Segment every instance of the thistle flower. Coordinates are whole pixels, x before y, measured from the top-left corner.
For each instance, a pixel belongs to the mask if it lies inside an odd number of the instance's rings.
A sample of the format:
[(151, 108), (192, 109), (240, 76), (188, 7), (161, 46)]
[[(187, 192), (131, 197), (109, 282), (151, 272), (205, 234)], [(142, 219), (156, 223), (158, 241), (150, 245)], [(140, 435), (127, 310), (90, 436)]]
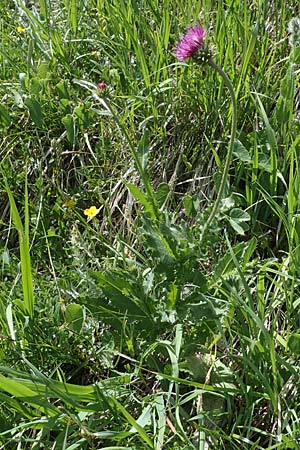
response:
[(299, 47), (300, 45), (300, 19), (296, 17), (295, 17), (291, 19), (288, 25), (288, 32), (290, 33), (289, 40), (291, 47)]
[(199, 52), (202, 61), (204, 57), (206, 60), (209, 56), (209, 52), (204, 47), (205, 29), (198, 24), (193, 27), (189, 28), (187, 32), (183, 37), (181, 41), (176, 48), (176, 56), (179, 61), (184, 61), (189, 58), (199, 56)]
[(231, 134), (222, 175), (220, 182), (216, 200), (208, 218), (203, 225), (200, 236), (200, 242), (202, 242), (207, 230), (213, 221), (219, 209), (224, 192), (229, 172), (235, 140), (237, 125), (237, 106), (236, 95), (232, 84), (229, 78), (222, 68), (217, 65), (212, 58), (210, 49), (204, 44), (205, 30), (198, 24), (193, 27), (189, 28), (187, 32), (183, 37), (180, 43), (177, 44), (176, 51), (176, 56), (179, 61), (184, 61), (192, 56), (198, 63), (206, 63), (220, 75), (230, 94), (232, 106), (231, 127)]
[(104, 90), (107, 88), (107, 84), (103, 81), (101, 81), (100, 84), (99, 82), (97, 86), (99, 88), (97, 89)]

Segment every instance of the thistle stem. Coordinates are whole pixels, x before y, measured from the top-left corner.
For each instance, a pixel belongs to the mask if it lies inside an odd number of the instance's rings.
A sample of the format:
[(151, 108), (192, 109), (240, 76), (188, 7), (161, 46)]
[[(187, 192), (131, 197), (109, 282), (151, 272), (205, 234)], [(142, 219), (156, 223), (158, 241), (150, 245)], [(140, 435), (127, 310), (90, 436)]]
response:
[(226, 73), (211, 59), (207, 62), (222, 78), (225, 84), (229, 91), (231, 99), (232, 107), (232, 111), (231, 134), (229, 144), (224, 167), (219, 188), (216, 199), (211, 212), (208, 218), (203, 227), (200, 239), (200, 242), (202, 242), (205, 233), (208, 228), (211, 224), (216, 214), (221, 202), (223, 195), (229, 170), (232, 157), (235, 138), (237, 126), (237, 103), (234, 89), (230, 80)]

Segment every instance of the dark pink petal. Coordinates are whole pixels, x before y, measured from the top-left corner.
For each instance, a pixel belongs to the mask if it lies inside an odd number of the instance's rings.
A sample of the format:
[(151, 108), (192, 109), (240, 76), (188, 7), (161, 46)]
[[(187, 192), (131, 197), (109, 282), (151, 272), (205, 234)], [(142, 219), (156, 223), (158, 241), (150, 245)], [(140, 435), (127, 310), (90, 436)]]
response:
[(196, 25), (196, 26), (189, 28), (187, 32), (183, 37), (181, 41), (177, 46), (176, 51), (176, 56), (179, 61), (183, 61), (196, 54), (203, 46), (204, 39), (205, 35), (205, 30), (200, 25)]
[(99, 85), (97, 85), (100, 90), (103, 90), (107, 88), (107, 84), (103, 81), (101, 82), (97, 84)]

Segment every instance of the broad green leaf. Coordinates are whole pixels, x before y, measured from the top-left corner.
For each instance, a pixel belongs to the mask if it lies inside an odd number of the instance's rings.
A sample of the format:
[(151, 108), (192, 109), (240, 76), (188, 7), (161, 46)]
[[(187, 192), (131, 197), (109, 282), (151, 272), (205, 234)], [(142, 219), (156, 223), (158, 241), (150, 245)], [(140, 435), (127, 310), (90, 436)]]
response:
[(238, 234), (244, 235), (245, 231), (247, 231), (249, 228), (248, 222), (250, 221), (250, 215), (246, 212), (238, 208), (235, 208), (231, 210), (229, 217), (229, 222), (234, 229)]
[(87, 102), (86, 104), (81, 104), (77, 106), (74, 110), (74, 115), (76, 116), (78, 127), (82, 130), (80, 131), (84, 132), (87, 130), (91, 123), (91, 119), (90, 106)]
[(30, 81), (30, 90), (31, 94), (36, 95), (38, 95), (40, 92), (42, 88), (42, 85), (39, 78), (35, 77), (33, 77)]
[(27, 386), (25, 382), (21, 381), (14, 380), (0, 375), (0, 390), (4, 390), (4, 391), (34, 407), (39, 407), (40, 413), (50, 415), (54, 415), (59, 414), (59, 411), (56, 406), (55, 406), (39, 395), (36, 391), (31, 389)]
[(168, 197), (170, 192), (170, 188), (168, 184), (166, 183), (161, 183), (158, 187), (155, 193), (155, 198), (157, 202), (159, 208), (163, 206), (166, 201)]
[(30, 114), (30, 117), (35, 124), (39, 127), (43, 127), (43, 117), (42, 108), (40, 102), (35, 99), (36, 98), (31, 97), (27, 97), (24, 102), (28, 109)]
[(271, 172), (271, 168), (270, 157), (264, 153), (260, 152), (258, 154), (258, 166), (259, 168), (268, 172)]
[(176, 284), (177, 283), (170, 283), (169, 288), (169, 290), (167, 296), (167, 305), (166, 305), (168, 310), (173, 310), (175, 307), (176, 302), (178, 298), (178, 288)]
[(14, 101), (18, 108), (24, 108), (24, 104), (23, 99), (20, 93), (14, 90), (12, 90), (13, 96)]
[(225, 212), (232, 209), (235, 205), (235, 200), (233, 196), (229, 196), (222, 199), (220, 203), (220, 211)]
[(61, 80), (60, 82), (56, 84), (55, 89), (56, 87), (57, 92), (59, 95), (60, 99), (68, 99), (70, 98), (67, 83), (65, 80)]
[(72, 114), (68, 114), (62, 118), (62, 121), (66, 129), (69, 142), (73, 145), (75, 144), (75, 123), (74, 118)]
[(196, 217), (197, 213), (198, 213), (199, 207), (200, 202), (198, 194), (192, 196), (190, 195), (185, 195), (183, 199), (183, 204), (185, 211), (186, 216), (190, 218), (192, 218)]
[(59, 102), (59, 108), (63, 113), (65, 115), (71, 114), (72, 110), (71, 109), (71, 105), (72, 103), (69, 99), (65, 98), (61, 98)]
[(65, 319), (69, 326), (69, 328), (79, 334), (81, 330), (83, 325), (85, 316), (83, 307), (81, 305), (77, 304), (70, 304), (66, 306), (65, 315)]
[(251, 162), (252, 160), (252, 159), (249, 152), (248, 151), (240, 141), (236, 139), (234, 143), (233, 152), (233, 154), (239, 158), (242, 162)]
[(49, 79), (49, 78), (51, 75), (51, 69), (48, 63), (44, 62), (43, 62), (39, 65), (38, 72), (38, 76), (40, 80), (44, 80)]

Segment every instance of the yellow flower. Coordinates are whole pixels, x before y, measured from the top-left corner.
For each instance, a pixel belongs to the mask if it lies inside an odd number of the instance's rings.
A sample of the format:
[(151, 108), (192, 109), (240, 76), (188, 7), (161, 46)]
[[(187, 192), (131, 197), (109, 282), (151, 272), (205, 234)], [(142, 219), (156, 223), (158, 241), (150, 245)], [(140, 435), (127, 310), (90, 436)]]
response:
[(72, 199), (70, 199), (66, 201), (63, 205), (63, 207), (70, 208), (70, 209), (74, 207), (76, 205), (76, 201)]
[(84, 210), (84, 215), (86, 215), (88, 221), (95, 217), (100, 211), (100, 207), (98, 210), (95, 206), (91, 206), (90, 208)]
[(20, 33), (25, 33), (25, 28), (21, 26), (18, 26), (17, 28), (17, 32)]

